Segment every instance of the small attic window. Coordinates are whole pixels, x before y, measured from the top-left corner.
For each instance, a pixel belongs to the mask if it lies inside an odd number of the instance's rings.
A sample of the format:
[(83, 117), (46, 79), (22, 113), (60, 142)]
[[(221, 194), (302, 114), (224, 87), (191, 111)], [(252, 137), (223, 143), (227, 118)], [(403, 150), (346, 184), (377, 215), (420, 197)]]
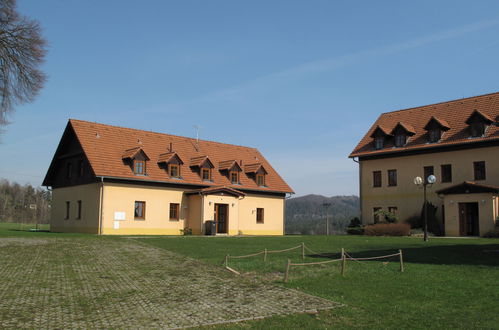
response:
[(413, 127), (407, 124), (401, 123), (403, 122), (398, 122), (396, 126), (394, 128), (391, 133), (394, 137), (394, 143), (395, 147), (402, 147), (406, 145), (408, 138), (409, 137), (414, 135), (415, 131)]
[(374, 139), (374, 145), (376, 150), (382, 149), (384, 146), (385, 138), (383, 136), (379, 136)]
[(237, 171), (230, 171), (230, 180), (232, 184), (239, 184), (239, 172)]
[(450, 128), (449, 124), (444, 120), (438, 118), (434, 116), (432, 116), (428, 122), (424, 127), (424, 128), (427, 132), (427, 141), (430, 143), (436, 143), (440, 141), (444, 132), (449, 130)]
[(466, 121), (466, 124), (468, 124), (470, 129), (470, 136), (473, 137), (484, 137), (488, 126), (489, 125), (493, 123), (493, 120), (490, 118), (485, 114), (480, 111), (475, 109), (471, 115), (470, 115)]
[(201, 169), (202, 179), (204, 181), (211, 181), (211, 168), (203, 168)]
[(175, 178), (179, 178), (180, 176), (180, 168), (178, 164), (169, 164), (168, 167), (169, 176)]
[(145, 173), (145, 161), (143, 160), (134, 160), (133, 162), (134, 174), (144, 175)]
[(265, 174), (257, 174), (256, 177), (256, 182), (258, 186), (265, 186)]

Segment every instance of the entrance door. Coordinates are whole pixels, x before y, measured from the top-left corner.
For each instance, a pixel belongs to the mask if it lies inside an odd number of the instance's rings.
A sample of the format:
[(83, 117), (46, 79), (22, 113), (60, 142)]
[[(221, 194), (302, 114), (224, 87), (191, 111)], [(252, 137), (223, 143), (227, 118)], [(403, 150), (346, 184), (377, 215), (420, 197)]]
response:
[(215, 204), (215, 212), (214, 216), (216, 224), (216, 232), (225, 234), (227, 233), (228, 223), (228, 209), (227, 204)]
[(479, 219), (478, 202), (471, 203), (459, 203), (459, 212), (460, 232), (460, 236), (479, 236)]

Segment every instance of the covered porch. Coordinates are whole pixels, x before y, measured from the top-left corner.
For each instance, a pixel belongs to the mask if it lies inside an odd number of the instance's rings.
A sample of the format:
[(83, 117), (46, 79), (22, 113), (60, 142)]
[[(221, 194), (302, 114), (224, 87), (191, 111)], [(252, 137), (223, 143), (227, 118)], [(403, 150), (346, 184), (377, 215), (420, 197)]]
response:
[(489, 231), (494, 230), (499, 213), (499, 187), (478, 184), (474, 182), (467, 181), (435, 192), (443, 199), (445, 236), (482, 236)]

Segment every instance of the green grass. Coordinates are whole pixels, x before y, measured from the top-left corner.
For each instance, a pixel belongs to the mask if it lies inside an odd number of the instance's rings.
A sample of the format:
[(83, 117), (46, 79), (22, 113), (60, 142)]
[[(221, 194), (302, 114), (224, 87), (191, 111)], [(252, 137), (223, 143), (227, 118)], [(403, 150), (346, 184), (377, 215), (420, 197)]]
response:
[[(202, 260), (207, 263), (220, 264), (226, 255), (245, 255), (266, 249), (282, 249), (298, 245), (303, 242), (314, 251), (331, 254), (331, 258), (338, 258), (341, 247), (354, 256), (372, 256), (396, 253), (399, 248), (404, 251), (405, 273), (399, 273), (399, 265), (396, 258), (387, 263), (382, 261), (348, 262), (345, 278), (340, 276), (339, 264), (292, 268), (290, 282), (282, 283), (282, 277), (286, 260), (301, 261), (300, 250), (269, 256), (269, 261), (265, 264), (261, 256), (247, 259), (230, 260), (230, 266), (247, 274), (251, 274), (262, 280), (270, 281), (345, 304), (345, 307), (313, 315), (306, 314), (272, 318), (260, 321), (224, 326), (223, 328), (386, 328), (439, 328), (443, 329), (498, 328), (499, 318), (496, 306), (499, 299), (498, 281), (499, 275), (499, 239), (460, 239), (434, 238), (427, 242), (414, 238), (391, 238), (352, 236), (291, 236), (286, 237), (200, 237), (142, 238), (142, 242)], [(306, 261), (327, 260), (308, 255)]]

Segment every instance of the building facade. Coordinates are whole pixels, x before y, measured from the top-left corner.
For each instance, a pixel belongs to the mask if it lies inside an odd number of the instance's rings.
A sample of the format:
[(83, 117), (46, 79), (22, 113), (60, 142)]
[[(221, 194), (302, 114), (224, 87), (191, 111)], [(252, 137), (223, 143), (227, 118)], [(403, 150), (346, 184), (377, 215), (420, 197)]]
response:
[(499, 211), (499, 112), (499, 93), (485, 95), (381, 114), (377, 120), (349, 156), (359, 163), (359, 174), (362, 224), (371, 224), (379, 221), (380, 210), (395, 214), (399, 220), (406, 221), (415, 218), (421, 217), (424, 201), (422, 185), (415, 185), (414, 178), (419, 176), (425, 180), (432, 174), (437, 178), (436, 182), (427, 186), (427, 199), (435, 208), (435, 217), (440, 232), (449, 236), (480, 236), (493, 229), (498, 221)]
[[(145, 131), (74, 120), (70, 120), (65, 130), (42, 185), (52, 188), (52, 205), (51, 230), (57, 232), (80, 232), (113, 235), (178, 235), (189, 229), (194, 234), (205, 234), (211, 231), (218, 235), (284, 235), (284, 206), (286, 195), (294, 192), (260, 153), (257, 149)], [(212, 222), (213, 226), (207, 226), (207, 222)]]

